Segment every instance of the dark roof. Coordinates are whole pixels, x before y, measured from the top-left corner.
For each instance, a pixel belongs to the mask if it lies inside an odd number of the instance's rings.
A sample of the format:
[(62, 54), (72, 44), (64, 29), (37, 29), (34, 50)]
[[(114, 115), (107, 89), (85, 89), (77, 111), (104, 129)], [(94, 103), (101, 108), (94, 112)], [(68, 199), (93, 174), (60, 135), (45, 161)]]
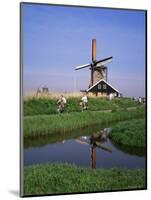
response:
[(100, 79), (99, 81), (94, 84), (94, 85), (87, 89), (87, 93), (88, 92), (98, 84), (101, 82), (103, 82), (107, 84), (109, 86), (114, 90), (119, 93), (119, 91), (106, 81), (104, 79)]

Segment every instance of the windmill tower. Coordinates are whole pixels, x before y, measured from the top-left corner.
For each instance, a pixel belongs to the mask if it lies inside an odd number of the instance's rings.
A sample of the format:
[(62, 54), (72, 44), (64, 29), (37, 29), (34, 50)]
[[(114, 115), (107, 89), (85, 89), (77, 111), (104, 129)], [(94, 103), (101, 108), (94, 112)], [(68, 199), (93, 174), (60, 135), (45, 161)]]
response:
[(94, 85), (97, 82), (102, 79), (106, 80), (107, 82), (107, 69), (106, 64), (110, 63), (111, 61), (112, 63), (112, 57), (108, 57), (104, 59), (97, 61), (96, 58), (96, 39), (93, 39), (92, 42), (92, 61), (91, 63), (79, 66), (76, 67), (76, 70), (79, 70), (83, 68), (89, 67), (91, 71), (91, 74), (90, 87)]
[[(111, 94), (109, 93), (115, 93), (115, 95), (118, 95), (118, 90), (117, 90), (111, 86), (111, 85), (107, 83), (108, 72), (107, 67), (106, 65), (112, 62), (113, 56), (109, 57), (99, 60), (96, 59), (96, 39), (92, 39), (92, 59), (91, 63), (85, 64), (86, 65), (81, 65), (76, 67), (75, 70), (78, 70), (89, 67), (89, 68), (91, 71), (91, 75), (90, 84), (89, 84), (87, 92), (89, 92), (91, 88), (93, 94), (94, 92), (96, 96), (99, 93), (104, 96)], [(96, 86), (96, 85), (98, 85), (97, 89)]]

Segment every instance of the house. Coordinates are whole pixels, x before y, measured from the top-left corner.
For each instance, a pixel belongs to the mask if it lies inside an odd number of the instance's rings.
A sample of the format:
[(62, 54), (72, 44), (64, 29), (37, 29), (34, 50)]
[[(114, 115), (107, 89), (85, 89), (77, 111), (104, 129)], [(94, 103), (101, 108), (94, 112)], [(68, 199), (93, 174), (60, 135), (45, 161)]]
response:
[(108, 95), (113, 94), (114, 97), (118, 97), (119, 95), (119, 91), (113, 87), (113, 86), (103, 79), (101, 79), (92, 86), (87, 89), (86, 91), (89, 97), (90, 96), (110, 96)]

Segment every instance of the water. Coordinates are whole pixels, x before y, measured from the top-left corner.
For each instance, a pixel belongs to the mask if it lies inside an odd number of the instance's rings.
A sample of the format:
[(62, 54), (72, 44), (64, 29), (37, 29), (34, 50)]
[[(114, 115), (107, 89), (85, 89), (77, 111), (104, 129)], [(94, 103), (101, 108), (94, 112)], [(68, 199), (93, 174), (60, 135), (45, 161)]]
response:
[[(59, 163), (59, 162), (63, 163), (67, 163), (74, 164), (78, 166), (86, 167), (101, 168), (111, 168), (115, 167), (126, 168), (145, 168), (145, 149), (124, 147), (111, 143), (110, 139), (104, 140), (96, 138), (96, 133), (98, 129), (101, 135), (100, 127), (92, 127), (73, 132), (64, 134), (56, 134), (49, 137), (45, 137), (31, 140), (25, 140), (24, 159), (24, 165), (29, 165), (41, 163)], [(105, 129), (101, 127), (102, 131)], [(91, 134), (93, 129), (93, 135)], [(103, 144), (103, 150), (102, 148)]]

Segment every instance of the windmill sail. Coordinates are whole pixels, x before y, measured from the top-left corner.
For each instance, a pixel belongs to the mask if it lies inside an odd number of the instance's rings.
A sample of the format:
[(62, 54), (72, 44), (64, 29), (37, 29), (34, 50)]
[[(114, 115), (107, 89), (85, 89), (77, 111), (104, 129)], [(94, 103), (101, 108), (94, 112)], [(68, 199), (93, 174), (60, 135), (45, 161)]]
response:
[(90, 67), (92, 65), (90, 64), (84, 64), (86, 65), (81, 65), (76, 67), (75, 70), (78, 70), (83, 68)]
[(76, 67), (75, 70), (79, 70), (84, 68), (88, 68), (87, 67), (91, 70), (91, 76), (90, 76), (91, 78), (89, 87), (93, 86), (94, 84), (98, 82), (98, 81), (103, 79), (107, 81), (107, 73), (108, 73), (106, 65), (111, 62), (112, 62), (113, 56), (109, 57), (99, 60), (96, 59), (96, 39), (92, 39), (92, 60), (89, 64), (81, 65)]
[(98, 67), (103, 66), (111, 62), (112, 62), (113, 58), (114, 57), (108, 57), (106, 58), (96, 62), (95, 68), (96, 67)]

